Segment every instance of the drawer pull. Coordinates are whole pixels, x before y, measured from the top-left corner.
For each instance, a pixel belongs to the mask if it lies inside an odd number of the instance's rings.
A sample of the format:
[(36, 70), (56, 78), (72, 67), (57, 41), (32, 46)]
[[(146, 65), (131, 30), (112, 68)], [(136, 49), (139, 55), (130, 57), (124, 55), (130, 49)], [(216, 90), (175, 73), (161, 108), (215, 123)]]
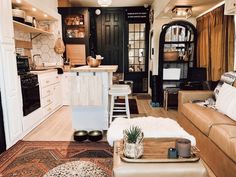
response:
[(46, 83), (47, 83), (51, 82), (47, 80)]

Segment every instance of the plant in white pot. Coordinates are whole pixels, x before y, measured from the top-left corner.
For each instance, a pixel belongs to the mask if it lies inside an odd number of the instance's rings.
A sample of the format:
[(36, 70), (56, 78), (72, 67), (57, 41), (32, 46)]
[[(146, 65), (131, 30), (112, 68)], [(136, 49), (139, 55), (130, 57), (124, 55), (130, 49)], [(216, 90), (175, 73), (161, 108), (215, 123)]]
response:
[(143, 143), (142, 143), (144, 135), (140, 127), (136, 126), (132, 126), (128, 129), (124, 130), (124, 151), (123, 149), (124, 156), (128, 157), (126, 158), (131, 158), (135, 159), (140, 158), (143, 154)]

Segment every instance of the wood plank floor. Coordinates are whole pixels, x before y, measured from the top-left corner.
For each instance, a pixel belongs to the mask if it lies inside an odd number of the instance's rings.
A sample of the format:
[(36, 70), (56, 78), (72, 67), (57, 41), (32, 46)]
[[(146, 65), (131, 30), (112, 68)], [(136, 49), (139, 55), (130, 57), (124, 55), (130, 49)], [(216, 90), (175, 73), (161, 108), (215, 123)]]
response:
[[(37, 127), (22, 139), (32, 141), (67, 141), (74, 140), (72, 136), (74, 131), (72, 127), (72, 114), (70, 109), (69, 106), (64, 106), (56, 112)], [(152, 108), (150, 105), (150, 100), (141, 100), (137, 99), (137, 104), (139, 112), (142, 115), (152, 116), (159, 117), (169, 117), (176, 120), (177, 116), (177, 112), (176, 110), (172, 110), (166, 111), (162, 108)]]
[[(32, 141), (73, 141), (73, 133), (74, 131), (72, 127), (72, 114), (69, 106), (64, 106), (56, 112), (46, 120), (24, 137), (23, 140)], [(150, 100), (138, 99), (137, 98), (137, 102), (139, 113), (142, 115), (152, 116), (159, 117), (168, 117), (176, 120), (177, 118), (177, 110), (171, 109), (167, 111), (162, 108), (154, 108), (150, 106)], [(209, 173), (209, 177), (215, 177), (214, 173), (210, 170), (204, 162), (203, 162), (207, 168)]]

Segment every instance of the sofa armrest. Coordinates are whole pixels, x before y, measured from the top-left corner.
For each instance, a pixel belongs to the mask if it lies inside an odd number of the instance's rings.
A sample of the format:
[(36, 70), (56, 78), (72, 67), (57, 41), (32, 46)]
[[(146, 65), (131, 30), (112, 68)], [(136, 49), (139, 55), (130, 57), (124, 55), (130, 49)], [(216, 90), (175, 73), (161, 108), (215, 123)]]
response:
[(208, 91), (198, 90), (196, 91), (179, 91), (178, 94), (178, 110), (179, 112), (182, 111), (182, 106), (183, 104), (191, 101), (192, 100), (206, 100), (208, 98), (213, 97), (213, 91)]

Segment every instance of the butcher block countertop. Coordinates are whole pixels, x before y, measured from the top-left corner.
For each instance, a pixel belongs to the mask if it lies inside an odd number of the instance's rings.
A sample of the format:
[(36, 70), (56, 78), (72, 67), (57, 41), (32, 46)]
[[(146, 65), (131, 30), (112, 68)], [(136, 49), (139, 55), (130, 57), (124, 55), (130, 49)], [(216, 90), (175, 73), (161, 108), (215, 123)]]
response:
[(118, 68), (118, 65), (101, 65), (98, 67), (82, 66), (74, 68), (71, 68), (71, 72), (116, 72)]

